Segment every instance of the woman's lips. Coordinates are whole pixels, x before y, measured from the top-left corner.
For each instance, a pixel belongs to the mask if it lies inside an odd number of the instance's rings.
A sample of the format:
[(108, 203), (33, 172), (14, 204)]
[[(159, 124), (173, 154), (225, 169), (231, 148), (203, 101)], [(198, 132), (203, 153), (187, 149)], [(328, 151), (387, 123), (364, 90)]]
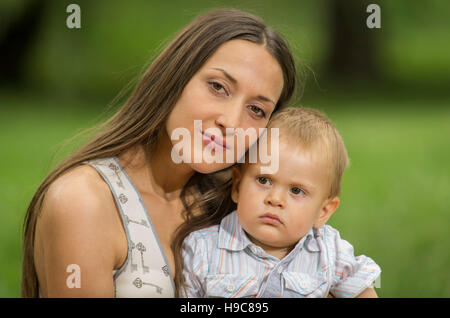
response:
[(278, 216), (274, 214), (270, 213), (267, 213), (260, 217), (263, 222), (266, 223), (274, 225), (281, 225), (283, 224)]
[(202, 131), (202, 138), (203, 140), (206, 144), (207, 145), (211, 144), (212, 148), (218, 150), (227, 150), (228, 148), (226, 145), (226, 141), (221, 136), (215, 135), (210, 135)]

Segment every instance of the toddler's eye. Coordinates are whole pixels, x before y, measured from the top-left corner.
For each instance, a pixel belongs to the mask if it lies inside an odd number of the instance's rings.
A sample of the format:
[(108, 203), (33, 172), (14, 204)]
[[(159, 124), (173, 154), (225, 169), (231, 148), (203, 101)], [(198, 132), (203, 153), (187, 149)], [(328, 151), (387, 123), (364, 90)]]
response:
[(257, 179), (258, 183), (263, 184), (261, 185), (265, 185), (270, 184), (270, 182), (269, 178), (265, 177), (258, 177)]
[(306, 193), (301, 189), (302, 188), (297, 187), (292, 187), (291, 190), (292, 193), (296, 195), (301, 195)]

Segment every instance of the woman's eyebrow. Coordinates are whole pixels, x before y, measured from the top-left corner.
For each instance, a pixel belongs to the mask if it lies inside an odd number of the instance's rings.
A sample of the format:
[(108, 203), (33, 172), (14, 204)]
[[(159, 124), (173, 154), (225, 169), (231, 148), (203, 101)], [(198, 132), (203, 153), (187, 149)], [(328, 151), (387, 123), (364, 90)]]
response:
[(224, 70), (220, 68), (211, 68), (213, 69), (221, 71), (229, 80), (236, 84), (237, 84), (237, 80), (234, 78)]
[[(237, 81), (237, 80), (224, 70), (220, 68), (211, 68), (213, 69), (221, 71), (227, 78), (235, 84), (239, 83)], [(260, 95), (258, 95), (257, 98), (262, 100), (265, 101), (273, 103), (275, 105), (277, 104), (272, 100), (267, 97)]]
[(270, 99), (264, 96), (260, 95), (258, 95), (257, 98), (259, 98), (259, 99), (273, 103), (275, 106), (276, 104), (276, 103)]

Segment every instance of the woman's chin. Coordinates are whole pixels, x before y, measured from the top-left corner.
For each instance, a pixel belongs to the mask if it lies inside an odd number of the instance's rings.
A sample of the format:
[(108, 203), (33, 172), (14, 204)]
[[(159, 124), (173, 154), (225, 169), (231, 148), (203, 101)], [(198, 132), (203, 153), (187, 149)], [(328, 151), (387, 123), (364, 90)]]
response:
[(210, 163), (203, 162), (199, 163), (193, 163), (189, 164), (193, 170), (199, 173), (206, 174), (213, 173), (224, 169), (229, 167), (233, 165), (233, 163), (214, 163), (216, 162)]

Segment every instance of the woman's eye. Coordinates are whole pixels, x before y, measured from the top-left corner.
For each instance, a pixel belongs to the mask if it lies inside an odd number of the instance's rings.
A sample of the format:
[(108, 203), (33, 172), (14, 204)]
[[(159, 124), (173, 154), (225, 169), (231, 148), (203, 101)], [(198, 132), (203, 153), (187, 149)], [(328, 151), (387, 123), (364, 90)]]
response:
[(256, 116), (262, 118), (266, 118), (266, 113), (259, 107), (254, 105), (250, 105), (249, 108)]
[(292, 193), (296, 195), (300, 195), (305, 193), (301, 188), (297, 187), (292, 187), (291, 190)]
[(215, 92), (220, 93), (226, 93), (224, 86), (217, 82), (213, 81), (212, 81), (210, 82), (209, 83), (209, 84)]
[(258, 183), (261, 183), (259, 184), (265, 185), (270, 184), (270, 180), (266, 177), (258, 177), (257, 179)]

